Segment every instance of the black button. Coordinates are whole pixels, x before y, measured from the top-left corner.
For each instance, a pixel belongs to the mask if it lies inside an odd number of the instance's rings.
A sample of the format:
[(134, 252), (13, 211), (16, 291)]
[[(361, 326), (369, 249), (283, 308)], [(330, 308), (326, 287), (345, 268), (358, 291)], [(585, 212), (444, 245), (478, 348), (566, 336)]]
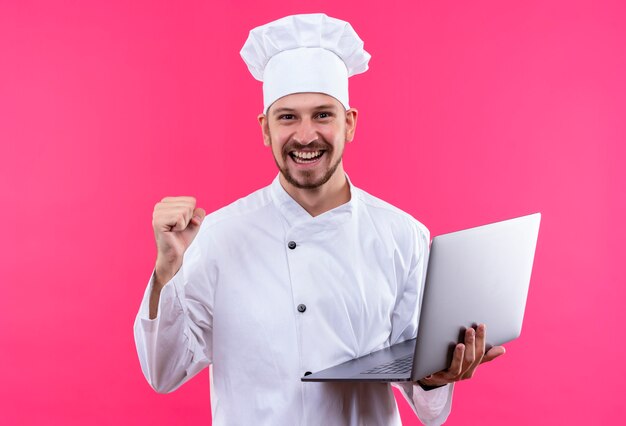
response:
[(306, 305), (302, 304), (300, 304), (297, 306), (297, 310), (301, 313), (305, 312), (306, 310)]
[(312, 374), (312, 372), (308, 371), (304, 373), (304, 376), (307, 376)]
[(288, 248), (293, 250), (294, 249), (295, 249), (297, 245), (296, 244), (294, 241), (289, 241), (288, 244)]

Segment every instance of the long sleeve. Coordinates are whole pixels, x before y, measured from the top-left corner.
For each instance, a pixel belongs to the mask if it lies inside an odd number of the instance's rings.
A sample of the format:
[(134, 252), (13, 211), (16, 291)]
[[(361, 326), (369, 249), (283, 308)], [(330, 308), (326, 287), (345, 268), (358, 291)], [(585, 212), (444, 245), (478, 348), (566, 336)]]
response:
[[(405, 286), (397, 301), (392, 322), (392, 344), (404, 341), (413, 338), (417, 335), (417, 329), (419, 317), (419, 309), (415, 308), (421, 306), (422, 295), (428, 261), (429, 245), (429, 234), (427, 229), (420, 225), (416, 229), (412, 243), (416, 249), (415, 254), (411, 259), (409, 271)], [(401, 392), (421, 422), (426, 425), (439, 425), (445, 422), (451, 410), (453, 384), (448, 385), (425, 392), (418, 384), (409, 382), (402, 382), (393, 384), (401, 390)]]
[(212, 362), (212, 302), (214, 290), (211, 267), (203, 258), (200, 246), (201, 234), (199, 234), (185, 253), (182, 267), (177, 273), (163, 288), (160, 295), (157, 318), (149, 320), (149, 301), (154, 279), (154, 271), (147, 287), (134, 326), (135, 342), (143, 374), (152, 387), (159, 393), (172, 392)]
[(445, 422), (451, 411), (453, 389), (454, 385), (450, 384), (430, 391), (424, 391), (419, 385), (408, 382), (401, 382), (393, 385), (399, 388), (401, 392), (419, 419), (425, 425), (440, 425)]

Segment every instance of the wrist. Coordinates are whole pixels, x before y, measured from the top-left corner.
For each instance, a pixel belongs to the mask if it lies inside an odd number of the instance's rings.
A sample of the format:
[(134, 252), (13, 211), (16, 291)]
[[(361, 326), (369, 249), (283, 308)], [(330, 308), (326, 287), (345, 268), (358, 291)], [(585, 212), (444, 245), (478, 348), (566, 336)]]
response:
[(155, 274), (161, 279), (165, 279), (164, 283), (168, 281), (175, 275), (182, 265), (182, 256), (177, 256), (165, 254), (159, 252), (157, 255), (155, 265)]
[(173, 265), (159, 265), (158, 262), (155, 268), (154, 279), (154, 287), (160, 289), (168, 282), (174, 277), (180, 268), (180, 265), (177, 266)]

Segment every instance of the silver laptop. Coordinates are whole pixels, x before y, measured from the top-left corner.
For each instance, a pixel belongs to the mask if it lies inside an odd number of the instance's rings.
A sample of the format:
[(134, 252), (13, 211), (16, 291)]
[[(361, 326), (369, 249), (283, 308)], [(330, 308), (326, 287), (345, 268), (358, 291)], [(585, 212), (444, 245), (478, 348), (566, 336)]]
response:
[(302, 377), (301, 381), (379, 381), (383, 382), (417, 380), (449, 367), (455, 345), (463, 340), (465, 330), (480, 323), (487, 324), (487, 346), (501, 345), (520, 336), (540, 222), (540, 213), (534, 214), (435, 237), (432, 241), (421, 308), (417, 338), (400, 343), (333, 367)]

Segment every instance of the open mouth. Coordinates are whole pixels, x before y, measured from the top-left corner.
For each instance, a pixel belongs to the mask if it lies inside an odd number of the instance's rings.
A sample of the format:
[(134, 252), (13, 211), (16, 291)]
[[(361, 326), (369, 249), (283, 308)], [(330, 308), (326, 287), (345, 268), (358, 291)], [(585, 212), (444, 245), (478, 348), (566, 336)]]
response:
[(314, 151), (293, 151), (289, 153), (289, 155), (295, 163), (300, 164), (311, 164), (317, 162), (324, 154), (326, 150), (318, 150)]

